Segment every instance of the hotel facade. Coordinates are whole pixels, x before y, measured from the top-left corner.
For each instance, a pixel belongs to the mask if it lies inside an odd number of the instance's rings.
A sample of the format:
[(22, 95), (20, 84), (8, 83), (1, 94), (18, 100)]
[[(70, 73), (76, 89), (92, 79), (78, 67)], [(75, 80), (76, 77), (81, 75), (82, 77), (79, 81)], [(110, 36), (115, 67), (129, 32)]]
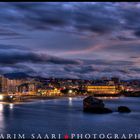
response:
[(90, 86), (86, 86), (88, 87), (86, 88), (89, 93), (100, 94), (118, 94), (119, 92), (118, 86), (112, 85), (88, 85)]

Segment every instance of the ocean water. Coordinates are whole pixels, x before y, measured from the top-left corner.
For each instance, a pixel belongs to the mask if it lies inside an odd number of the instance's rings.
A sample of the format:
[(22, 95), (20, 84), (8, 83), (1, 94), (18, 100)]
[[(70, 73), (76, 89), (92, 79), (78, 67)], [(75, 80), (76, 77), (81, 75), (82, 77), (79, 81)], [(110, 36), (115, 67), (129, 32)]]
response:
[[(70, 134), (102, 134), (100, 133), (107, 134), (109, 133), (114, 134), (136, 134), (140, 133), (140, 98), (127, 97), (107, 98), (103, 98), (106, 107), (113, 109), (113, 113), (109, 114), (89, 114), (83, 112), (82, 103), (83, 97), (72, 98), (68, 98), (48, 100), (39, 100), (31, 102), (20, 104), (0, 104), (0, 134), (25, 134), (30, 138), (30, 134), (42, 134), (42, 138), (46, 133), (51, 135), (52, 134), (63, 134), (61, 135)], [(133, 111), (130, 113), (126, 113), (122, 114), (117, 112), (117, 107), (122, 105), (129, 107)]]

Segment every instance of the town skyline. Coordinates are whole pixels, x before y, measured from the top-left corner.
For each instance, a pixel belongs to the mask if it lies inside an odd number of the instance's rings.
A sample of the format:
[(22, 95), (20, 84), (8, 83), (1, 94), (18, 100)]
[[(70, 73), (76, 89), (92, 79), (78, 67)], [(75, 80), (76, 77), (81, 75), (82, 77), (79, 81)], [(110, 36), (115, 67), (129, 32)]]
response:
[(140, 2), (131, 2), (130, 4), (126, 2), (121, 3), (117, 2), (113, 3), (109, 2), (104, 3), (102, 2), (83, 2), (85, 3), (73, 2), (70, 3), (66, 2), (28, 2), (30, 3), (23, 2), (19, 3), (13, 2), (6, 3), (2, 2), (0, 5), (1, 10), (0, 14), (1, 18), (0, 23), (0, 41), (1, 39), (0, 48), (0, 74), (22, 72), (34, 76), (62, 78), (85, 79), (92, 79), (104, 77), (118, 77), (125, 80), (134, 79), (140, 79), (140, 59), (139, 55), (140, 51), (140, 19), (138, 18), (140, 15)]

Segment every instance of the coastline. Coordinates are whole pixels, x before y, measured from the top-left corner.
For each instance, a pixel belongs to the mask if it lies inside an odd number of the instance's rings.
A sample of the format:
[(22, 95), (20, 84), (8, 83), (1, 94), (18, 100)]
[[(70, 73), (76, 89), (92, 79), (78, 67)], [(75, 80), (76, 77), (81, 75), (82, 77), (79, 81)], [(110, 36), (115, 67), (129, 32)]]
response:
[(19, 104), (31, 102), (42, 100), (49, 100), (60, 99), (67, 98), (72, 97), (70, 98), (79, 97), (87, 97), (84, 95), (76, 96), (78, 95), (72, 96), (64, 95), (62, 96), (25, 96), (21, 99), (23, 100), (10, 102), (6, 101), (1, 101), (0, 103), (5, 104)]
[[(76, 98), (80, 97), (84, 98), (88, 96), (91, 96), (89, 95), (68, 95), (54, 96), (41, 96), (31, 95), (27, 95), (25, 96), (21, 96), (21, 99), (20, 100), (10, 101), (12, 102), (6, 101), (1, 101), (0, 103), (5, 104), (19, 104), (31, 102), (42, 100), (51, 100), (58, 99), (69, 98), (73, 98), (78, 97)], [(92, 95), (96, 98), (100, 98), (99, 99), (101, 98), (106, 99), (110, 99), (122, 97), (132, 97), (130, 98), (135, 97), (137, 96), (127, 96), (118, 94), (116, 95), (112, 95), (114, 96), (108, 95), (106, 95), (102, 96), (104, 95), (100, 95), (96, 96), (98, 95)], [(137, 97), (139, 97), (138, 95)]]

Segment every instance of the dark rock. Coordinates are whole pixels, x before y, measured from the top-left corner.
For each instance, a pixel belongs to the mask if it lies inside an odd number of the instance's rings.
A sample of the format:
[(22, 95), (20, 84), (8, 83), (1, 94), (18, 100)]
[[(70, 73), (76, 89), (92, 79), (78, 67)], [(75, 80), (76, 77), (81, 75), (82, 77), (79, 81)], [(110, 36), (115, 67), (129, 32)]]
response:
[(102, 100), (95, 98), (91, 96), (89, 96), (83, 100), (83, 104), (84, 108), (103, 108), (104, 106), (104, 104)]
[(123, 113), (130, 113), (131, 111), (128, 107), (124, 106), (120, 106), (119, 108), (118, 106), (118, 112)]
[(89, 96), (83, 100), (83, 108), (84, 112), (98, 113), (99, 114), (106, 113), (110, 113), (113, 111), (107, 108), (104, 108), (105, 105), (104, 104), (102, 100), (95, 98), (91, 96)]

